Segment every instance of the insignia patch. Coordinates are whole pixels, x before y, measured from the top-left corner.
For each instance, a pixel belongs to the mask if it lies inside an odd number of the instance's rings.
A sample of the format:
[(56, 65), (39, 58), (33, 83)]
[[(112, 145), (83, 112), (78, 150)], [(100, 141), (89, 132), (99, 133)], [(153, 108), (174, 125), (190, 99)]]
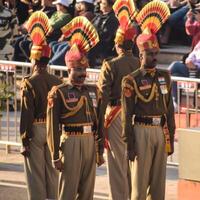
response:
[(160, 89), (162, 94), (167, 94), (168, 93), (167, 86), (165, 85), (160, 85)]
[(96, 99), (92, 99), (92, 103), (94, 107), (97, 107), (97, 103)]
[(161, 85), (166, 85), (166, 82), (164, 77), (158, 77), (158, 80)]
[(51, 108), (55, 105), (54, 104), (53, 98), (48, 98), (48, 107)]
[(67, 103), (76, 102), (78, 101), (78, 97), (77, 99), (74, 92), (69, 92), (68, 94), (68, 98), (66, 100)]
[(130, 97), (132, 94), (131, 90), (128, 88), (124, 88), (123, 92), (125, 97)]
[(151, 88), (151, 85), (143, 85), (145, 86), (140, 86), (139, 89), (142, 90), (146, 90)]
[(142, 79), (144, 80), (141, 80), (142, 85), (145, 85), (143, 86), (148, 85), (148, 81), (146, 79)]
[(96, 95), (95, 92), (89, 92), (89, 94), (90, 98), (95, 99), (96, 99)]

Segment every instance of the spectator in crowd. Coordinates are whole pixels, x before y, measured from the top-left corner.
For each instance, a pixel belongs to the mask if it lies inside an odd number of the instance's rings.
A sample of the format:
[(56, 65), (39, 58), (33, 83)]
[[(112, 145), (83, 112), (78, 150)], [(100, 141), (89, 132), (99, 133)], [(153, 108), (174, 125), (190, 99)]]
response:
[(47, 41), (53, 47), (52, 43), (50, 42), (55, 41), (56, 41), (60, 38), (62, 34), (60, 29), (65, 25), (70, 22), (70, 21), (72, 18), (71, 14), (68, 11), (68, 7), (70, 6), (71, 2), (71, 0), (57, 0), (52, 3), (55, 5), (56, 5), (56, 12), (54, 12), (50, 19), (49, 19), (51, 27), (52, 27), (48, 34)]
[(72, 17), (68, 10), (69, 6), (70, 6), (71, 2), (70, 0), (56, 0), (56, 1), (52, 3), (55, 4), (57, 10), (50, 19), (50, 23), (52, 27), (52, 29), (49, 33), (49, 37), (48, 42), (49, 42), (51, 47), (52, 47), (52, 57), (50, 61), (50, 64), (59, 65), (64, 65), (64, 56), (63, 56), (69, 48), (69, 47), (65, 41), (64, 42), (64, 38), (60, 29), (65, 25), (71, 21)]
[(113, 1), (111, 0), (101, 0), (100, 7), (101, 13), (97, 14), (93, 20), (93, 24), (97, 31), (99, 35), (100, 41), (89, 53), (88, 56), (91, 68), (92, 67), (97, 67), (101, 66), (104, 59), (111, 57), (116, 56), (116, 53), (114, 49), (114, 40), (116, 31), (118, 27), (118, 21), (112, 9)]
[(53, 6), (52, 1), (53, 0), (41, 0), (41, 9), (40, 10), (46, 13), (46, 15), (50, 18), (56, 10), (57, 9)]
[[(63, 41), (62, 37), (61, 38), (58, 43), (53, 45), (53, 55), (51, 59), (49, 64), (54, 65), (65, 65), (64, 57), (66, 53), (69, 49), (69, 46), (66, 41)], [(91, 21), (94, 17), (93, 9), (94, 10), (93, 0), (78, 0), (76, 1), (75, 10), (75, 16), (84, 16), (87, 18)]]
[(88, 20), (92, 21), (94, 17), (94, 7), (93, 0), (76, 0), (75, 11), (75, 16), (85, 16)]
[(196, 7), (198, 8), (192, 9), (187, 13), (187, 18), (185, 26), (186, 30), (186, 33), (191, 36), (192, 36), (192, 50), (200, 40), (200, 7)]
[[(199, 41), (191, 53), (187, 56), (185, 60), (173, 62), (170, 66), (171, 75), (173, 76), (184, 77), (199, 78), (200, 72), (200, 41)], [(177, 83), (175, 82), (173, 82), (172, 91), (173, 98), (175, 110), (177, 111), (178, 109), (177, 100)]]
[[(26, 60), (29, 60), (30, 54), (31, 44), (32, 46), (31, 40), (30, 42), (29, 37), (27, 34), (27, 38), (26, 36), (19, 44), (20, 49), (23, 54), (24, 57), (25, 55)], [(52, 1), (50, 0), (41, 0), (41, 4), (40, 9), (42, 11), (49, 17), (50, 17), (55, 13), (56, 9), (52, 4)]]
[(13, 49), (11, 45), (10, 44), (11, 40), (13, 37), (13, 31), (17, 23), (17, 19), (9, 8), (6, 8), (3, 4), (3, 0), (0, 0), (0, 59), (8, 59), (9, 61), (9, 57), (13, 54)]
[[(161, 44), (168, 44), (170, 38), (170, 34), (172, 30), (177, 32), (177, 31), (181, 33), (184, 37), (185, 35), (185, 27), (186, 15), (189, 9), (189, 5), (187, 4), (187, 0), (169, 0), (168, 3), (171, 13), (171, 14), (168, 20), (163, 28), (163, 34), (161, 34), (160, 40)], [(179, 36), (180, 38), (180, 35)], [(183, 37), (182, 38), (183, 40)]]

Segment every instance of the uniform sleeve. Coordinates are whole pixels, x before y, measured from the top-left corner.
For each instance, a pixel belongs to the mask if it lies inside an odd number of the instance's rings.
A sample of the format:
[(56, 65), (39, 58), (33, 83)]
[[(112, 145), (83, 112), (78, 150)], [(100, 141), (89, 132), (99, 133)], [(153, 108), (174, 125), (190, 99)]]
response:
[(134, 88), (133, 86), (127, 78), (125, 77), (122, 81), (122, 100), (121, 98), (122, 104), (122, 136), (125, 142), (127, 143), (128, 147), (128, 151), (130, 151), (134, 150), (134, 144), (135, 140), (134, 131), (132, 123), (132, 119), (134, 112), (135, 101), (134, 100)]
[(56, 86), (55, 85), (49, 93), (48, 96), (47, 116), (47, 142), (51, 153), (52, 159), (52, 160), (56, 160), (59, 159), (59, 153), (60, 139), (60, 135), (61, 135), (59, 119), (61, 112), (60, 113), (61, 107), (60, 109), (61, 102), (62, 100), (58, 91), (56, 88)]
[(34, 91), (30, 83), (28, 85), (28, 81), (25, 81), (25, 79), (22, 83), (21, 90), (21, 107), (20, 126), (20, 134), (22, 141), (22, 145), (24, 146), (28, 146), (29, 144), (30, 139), (32, 138), (32, 126), (34, 119)]
[(172, 85), (170, 77), (169, 79), (169, 96), (167, 106), (167, 123), (170, 134), (170, 142), (172, 143), (174, 142), (175, 126), (174, 110), (174, 108), (172, 96)]
[(98, 109), (97, 114), (99, 123), (98, 124), (98, 133), (99, 135), (102, 139), (102, 143), (104, 143), (104, 123), (105, 119), (104, 119), (106, 108), (110, 99), (111, 86), (113, 81), (113, 77), (110, 66), (108, 63), (109, 62), (104, 61), (100, 74), (99, 80), (98, 83), (99, 98), (98, 99)]

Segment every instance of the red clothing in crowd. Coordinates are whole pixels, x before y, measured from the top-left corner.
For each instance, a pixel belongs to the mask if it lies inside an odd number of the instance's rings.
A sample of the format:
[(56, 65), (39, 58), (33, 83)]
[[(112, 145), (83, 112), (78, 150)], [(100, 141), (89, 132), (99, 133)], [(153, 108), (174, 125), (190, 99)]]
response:
[(196, 45), (200, 40), (200, 22), (199, 22), (195, 20), (195, 21), (188, 18), (185, 25), (186, 32), (187, 34), (192, 36), (192, 48), (193, 50)]

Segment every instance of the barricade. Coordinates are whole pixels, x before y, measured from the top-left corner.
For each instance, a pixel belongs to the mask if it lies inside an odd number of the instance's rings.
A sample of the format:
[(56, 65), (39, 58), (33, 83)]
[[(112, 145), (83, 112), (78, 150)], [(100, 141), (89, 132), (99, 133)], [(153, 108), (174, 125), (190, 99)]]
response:
[[(9, 86), (8, 88), (15, 94), (11, 99), (7, 99), (6, 102), (2, 102), (7, 105), (5, 107), (5, 111), (0, 111), (0, 144), (4, 144), (6, 145), (6, 149), (9, 150), (9, 146), (12, 145), (17, 146), (21, 146), (21, 144), (19, 134), (19, 126), (20, 112), (19, 108), (20, 96), (20, 83), (23, 77), (29, 75), (31, 72), (31, 67), (32, 67), (31, 63), (18, 62), (10, 61), (0, 60), (0, 84), (5, 84)], [(67, 71), (67, 67), (63, 66), (58, 66), (53, 65), (49, 66), (48, 71), (52, 74), (58, 75), (63, 78), (65, 78), (64, 75)], [(88, 69), (87, 71), (87, 75), (86, 82), (90, 84), (94, 84), (97, 82), (98, 78), (99, 70), (95, 69)]]
[[(20, 90), (20, 83), (23, 77), (28, 75), (31, 71), (31, 63), (8, 61), (0, 60), (0, 75), (1, 73), (0, 81), (3, 81), (10, 86), (15, 94), (12, 100), (7, 99), (6, 104), (6, 110), (0, 113), (0, 129), (0, 144), (6, 145), (8, 151), (10, 145), (21, 146), (19, 134), (19, 123), (20, 113), (19, 109), (20, 95), (19, 96)], [(184, 94), (186, 97), (186, 105), (185, 109), (186, 121), (186, 127), (190, 127), (190, 113), (196, 113), (196, 114), (200, 111), (198, 108), (198, 85), (200, 82), (200, 80), (195, 78), (190, 78), (172, 77), (172, 80), (177, 82), (178, 88), (178, 118), (179, 120), (178, 127), (181, 127), (181, 117), (182, 111), (180, 108), (180, 90), (184, 90)], [(96, 84), (99, 75), (100, 69), (87, 69), (87, 75), (86, 82), (90, 84)], [(58, 66), (52, 65), (47, 69), (50, 73), (58, 75), (64, 78), (64, 73), (65, 75), (68, 67), (62, 66)], [(195, 107), (191, 109), (189, 104), (191, 94), (194, 94), (194, 96), (196, 103)], [(177, 166), (178, 163), (173, 162), (173, 157), (171, 156), (169, 164)], [(13, 106), (13, 110), (11, 113), (9, 104)], [(197, 124), (195, 125), (198, 126), (198, 117), (196, 120)]]

